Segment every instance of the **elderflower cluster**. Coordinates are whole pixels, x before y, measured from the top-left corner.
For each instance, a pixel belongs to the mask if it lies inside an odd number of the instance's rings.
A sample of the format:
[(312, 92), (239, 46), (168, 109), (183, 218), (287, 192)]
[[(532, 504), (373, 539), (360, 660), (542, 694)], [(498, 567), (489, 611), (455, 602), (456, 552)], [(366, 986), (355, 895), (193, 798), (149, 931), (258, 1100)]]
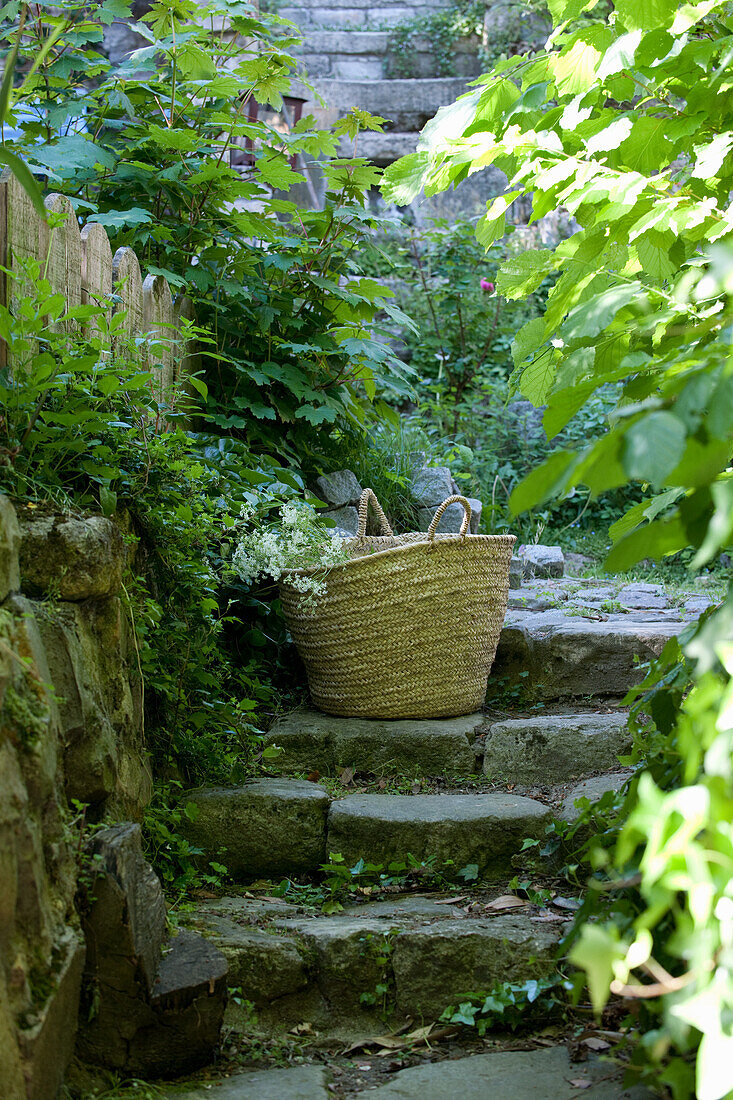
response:
[[(310, 506), (288, 502), (280, 510), (280, 522), (272, 526), (259, 527), (244, 533), (233, 554), (233, 567), (244, 582), (254, 582), (268, 577), (278, 582), (287, 574), (288, 584), (307, 597), (316, 598), (325, 592), (325, 577), (330, 569), (349, 560), (349, 554), (344, 539), (329, 536), (328, 529), (321, 525), (315, 512)], [(254, 510), (245, 505), (240, 514), (240, 522), (250, 522), (254, 517)], [(305, 573), (292, 573), (303, 569), (316, 571)]]

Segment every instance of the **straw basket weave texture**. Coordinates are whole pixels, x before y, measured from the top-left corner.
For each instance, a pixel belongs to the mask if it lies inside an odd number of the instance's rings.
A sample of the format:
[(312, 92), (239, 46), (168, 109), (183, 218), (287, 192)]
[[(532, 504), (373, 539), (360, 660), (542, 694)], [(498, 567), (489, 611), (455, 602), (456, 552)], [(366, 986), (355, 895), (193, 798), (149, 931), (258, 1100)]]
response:
[[(471, 510), (468, 501), (459, 496), (450, 497), (439, 506), (428, 532), (394, 536), (372, 491), (366, 489), (360, 503), (359, 535), (349, 543), (351, 559), (327, 573), (325, 594), (311, 602), (284, 580), (281, 584), (282, 603), (287, 623), (306, 668), (313, 703), (325, 712), (340, 716), (386, 718), (447, 717), (470, 713), (481, 707), (506, 610), (510, 562), (515, 536), (468, 535)], [(466, 512), (460, 534), (438, 535), (435, 530), (444, 511), (450, 503), (461, 502)], [(376, 506), (383, 534), (366, 537), (366, 514), (370, 502)]]

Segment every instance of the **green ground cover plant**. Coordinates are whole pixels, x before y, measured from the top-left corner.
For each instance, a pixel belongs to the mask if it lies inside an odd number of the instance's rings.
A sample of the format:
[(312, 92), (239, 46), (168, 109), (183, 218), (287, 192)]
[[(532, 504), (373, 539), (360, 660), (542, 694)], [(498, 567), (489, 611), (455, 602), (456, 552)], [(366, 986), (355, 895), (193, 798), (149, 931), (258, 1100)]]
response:
[[(634, 483), (644, 496), (613, 528), (606, 568), (619, 570), (686, 551), (694, 568), (706, 567), (733, 541), (731, 360), (730, 354), (732, 230), (728, 200), (733, 181), (730, 122), (732, 15), (729, 3), (677, 4), (668, 0), (649, 5), (620, 0), (596, 19), (594, 0), (552, 0), (555, 29), (546, 52), (533, 59), (504, 60), (456, 105), (442, 109), (423, 132), (418, 150), (388, 170), (384, 195), (405, 203), (421, 188), (432, 194), (491, 162), (508, 173), (508, 192), (493, 202), (476, 230), (486, 248), (503, 235), (509, 202), (531, 193), (535, 219), (562, 205), (576, 217), (580, 230), (554, 249), (529, 250), (504, 264), (496, 280), (499, 292), (512, 299), (526, 298), (551, 274), (556, 278), (542, 316), (532, 319), (515, 337), (513, 385), (543, 411), (544, 430), (553, 439), (603, 386), (621, 385), (607, 432), (589, 444), (555, 451), (512, 492), (511, 507), (518, 513), (581, 488), (593, 496)], [(594, 921), (585, 911), (571, 958), (586, 971), (592, 999), (599, 1013), (610, 997), (623, 999), (642, 1029), (635, 1060), (675, 1096), (719, 1100), (731, 1092), (733, 969), (730, 952), (731, 814), (731, 634), (733, 595), (682, 638), (683, 652), (670, 646), (647, 683), (648, 745), (626, 810), (595, 851)]]
[[(110, 353), (120, 315), (92, 338), (83, 326), (101, 320), (108, 302), (67, 315), (38, 268), (16, 277), (16, 307), (0, 317), (16, 366), (0, 375), (8, 412), (0, 422), (0, 486), (24, 504), (98, 510), (122, 519), (136, 548), (134, 569), (125, 580), (126, 603), (134, 630), (138, 670), (144, 682), (147, 737), (159, 786), (146, 822), (151, 852), (174, 894), (200, 881), (175, 824), (178, 787), (200, 782), (235, 782), (258, 765), (261, 730), (278, 707), (294, 699), (300, 687), (274, 591), (238, 577), (231, 565), (245, 507), (265, 520), (293, 499), (310, 500), (305, 480), (326, 464), (323, 441), (333, 430), (358, 434), (378, 423), (384, 395), (394, 401), (411, 392), (407, 372), (380, 338), (378, 316), (404, 318), (390, 303), (391, 291), (360, 271), (360, 253), (369, 247), (371, 221), (364, 197), (379, 175), (365, 160), (338, 156), (339, 137), (382, 123), (358, 111), (332, 132), (316, 130), (309, 118), (288, 131), (278, 127), (295, 65), (278, 17), (258, 19), (248, 5), (223, 2), (204, 8), (187, 0), (160, 0), (135, 26), (141, 45), (129, 61), (113, 67), (102, 50), (103, 27), (130, 12), (126, 4), (110, 0), (100, 4), (10, 5), (2, 35), (27, 77), (7, 106), (6, 151), (28, 164), (40, 191), (63, 192), (81, 219), (104, 224), (113, 246), (132, 245), (145, 273), (161, 274), (194, 304), (199, 358), (194, 400), (156, 403), (134, 347), (122, 358)], [(310, 211), (296, 203), (293, 188), (308, 186), (303, 166), (317, 157), (324, 182), (323, 201)], [(229, 163), (233, 146), (244, 147), (246, 163), (239, 169)], [(249, 110), (254, 97), (260, 105), (256, 120)]]

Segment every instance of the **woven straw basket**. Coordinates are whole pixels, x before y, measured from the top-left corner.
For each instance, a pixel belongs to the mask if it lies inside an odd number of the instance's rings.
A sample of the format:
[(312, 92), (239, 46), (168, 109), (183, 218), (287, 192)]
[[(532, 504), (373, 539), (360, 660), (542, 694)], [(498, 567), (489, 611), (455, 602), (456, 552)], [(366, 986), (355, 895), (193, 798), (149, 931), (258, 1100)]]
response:
[[(457, 716), (479, 710), (484, 701), (488, 677), (506, 611), (510, 563), (514, 535), (468, 535), (471, 509), (465, 497), (451, 496), (439, 506), (427, 532), (394, 536), (372, 490), (366, 488), (359, 504), (359, 533), (348, 545), (352, 559), (328, 571), (325, 594), (309, 601), (285, 580), (281, 583), (282, 606), (290, 630), (305, 666), (313, 702), (320, 709), (333, 715), (392, 719)], [(464, 506), (465, 514), (459, 534), (435, 534), (444, 509), (456, 501)], [(378, 537), (365, 536), (369, 503), (375, 507), (383, 533)]]

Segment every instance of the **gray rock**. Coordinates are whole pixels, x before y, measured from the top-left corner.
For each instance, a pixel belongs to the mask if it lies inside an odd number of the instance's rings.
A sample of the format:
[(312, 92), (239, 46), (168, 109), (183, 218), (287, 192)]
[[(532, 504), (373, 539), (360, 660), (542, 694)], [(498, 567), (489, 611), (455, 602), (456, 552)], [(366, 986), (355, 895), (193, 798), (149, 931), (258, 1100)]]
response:
[(64, 600), (76, 601), (113, 595), (119, 591), (126, 562), (126, 550), (121, 529), (109, 519), (101, 516), (75, 517), (57, 516), (21, 517), (21, 528), (20, 567), (22, 591), (27, 595), (44, 597), (50, 594)]
[(644, 610), (653, 610), (667, 608), (669, 605), (669, 601), (660, 585), (644, 583), (634, 583), (623, 587), (618, 593), (617, 598), (622, 605), (629, 608)]
[(545, 546), (540, 544), (524, 545), (519, 548), (518, 555), (523, 564), (525, 577), (529, 578), (536, 577), (541, 578), (562, 577), (564, 573), (564, 556), (562, 550), (559, 546)]
[(475, 759), (471, 744), (476, 729), (483, 721), (481, 713), (453, 719), (421, 720), (383, 720), (339, 718), (303, 708), (277, 721), (265, 739), (265, 745), (279, 745), (284, 751), (277, 759), (278, 770), (284, 774), (308, 772), (314, 769), (327, 776), (349, 766), (358, 772), (380, 775), (399, 774), (431, 776), (450, 774), (469, 775), (475, 770)]
[(321, 514), (324, 519), (331, 520), (337, 525), (328, 532), (332, 535), (337, 535), (344, 538), (348, 538), (355, 537), (358, 532), (358, 511), (356, 507), (350, 506), (343, 507), (322, 512)]
[(67, 797), (95, 807), (98, 816), (105, 812), (117, 817), (139, 819), (152, 791), (152, 780), (144, 743), (141, 691), (128, 621), (118, 596), (102, 600), (62, 603), (51, 608), (45, 602), (35, 604), (36, 618), (47, 656), (54, 690), (58, 699), (64, 758), (64, 775)]
[(20, 531), (16, 514), (12, 504), (6, 496), (0, 494), (0, 603), (4, 600), (10, 592), (17, 591), (20, 587), (19, 555), (20, 539)]
[[(437, 533), (458, 533), (461, 528), (466, 511), (460, 503), (454, 503), (449, 505), (441, 517), (437, 527)], [(471, 515), (469, 533), (477, 534), (481, 518), (482, 506), (481, 502), (475, 498), (467, 498), (471, 507)], [(434, 517), (436, 509), (432, 506), (418, 508), (418, 530), (427, 531)]]
[(517, 593), (510, 593), (508, 599), (507, 607), (512, 610), (543, 611), (547, 610), (555, 606), (555, 602), (551, 596), (533, 595), (529, 590), (525, 589)]
[(575, 803), (581, 799), (587, 799), (591, 803), (598, 801), (607, 791), (618, 791), (633, 772), (626, 770), (589, 778), (577, 784), (565, 798), (559, 815), (564, 821), (573, 822), (579, 818), (582, 811)]
[(482, 875), (499, 876), (509, 871), (525, 837), (540, 837), (549, 818), (549, 811), (544, 805), (530, 799), (502, 793), (464, 795), (446, 794), (407, 796), (355, 794), (333, 803), (329, 814), (328, 831), (328, 851), (342, 854), (350, 864), (362, 857), (370, 861), (382, 863), (404, 858), (408, 853), (419, 859), (435, 858), (437, 867), (452, 860), (457, 870), (468, 864), (477, 864)]
[[(450, 470), (446, 467), (423, 467), (416, 475), (412, 483), (411, 494), (414, 501), (422, 509), (432, 509), (433, 515), (436, 508), (448, 497), (452, 495), (452, 480)], [(427, 530), (426, 526), (420, 530)]]
[(191, 922), (192, 926), (207, 936), (227, 959), (229, 986), (241, 988), (243, 997), (257, 1005), (265, 1005), (274, 1000), (298, 992), (308, 984), (308, 972), (303, 954), (292, 938), (263, 931), (256, 927), (244, 926), (229, 918), (199, 906)]
[(591, 696), (622, 696), (644, 676), (640, 664), (659, 655), (665, 643), (683, 629), (683, 623), (671, 621), (642, 623), (627, 621), (593, 621), (567, 616), (561, 611), (534, 612), (524, 611), (508, 611), (489, 682), (489, 701), (493, 684), (500, 680), (519, 685), (530, 698), (547, 700)]
[(713, 605), (713, 601), (707, 597), (701, 596), (694, 596), (685, 601), (684, 608), (692, 617), (697, 617)]
[(392, 961), (395, 976), (397, 1005), (401, 1012), (414, 1018), (439, 1016), (446, 1007), (457, 1004), (467, 993), (487, 990), (496, 982), (525, 980), (530, 977), (541, 977), (553, 970), (553, 953), (561, 936), (557, 927), (533, 923), (528, 914), (504, 914), (484, 921), (469, 920), (450, 921), (402, 932), (395, 937)]
[[(92, 974), (97, 982), (122, 987), (117, 968), (122, 969), (130, 978), (131, 985), (143, 987), (147, 993), (151, 990), (157, 973), (166, 932), (166, 908), (160, 881), (142, 854), (140, 825), (124, 823), (98, 831), (89, 841), (87, 855), (95, 877), (89, 889), (86, 905), (85, 933), (88, 942), (87, 973)], [(136, 960), (131, 970), (130, 960)], [(133, 973), (139, 967), (140, 975)]]
[(227, 961), (214, 945), (194, 933), (185, 930), (166, 942), (165, 906), (159, 880), (141, 855), (139, 826), (127, 823), (105, 829), (94, 835), (87, 846), (92, 876), (90, 883), (83, 883), (81, 914), (87, 949), (85, 975), (87, 988), (93, 995), (94, 1012), (87, 1012), (79, 1037), (79, 1053), (86, 1061), (137, 1076), (174, 1076), (196, 1069), (210, 1061), (217, 1045), (226, 1001)]
[(179, 931), (167, 944), (150, 998), (151, 1019), (145, 1026), (138, 1028), (130, 1040), (125, 1068), (129, 1074), (137, 1076), (178, 1076), (197, 1069), (211, 1061), (218, 1046), (227, 996), (227, 962), (222, 953), (205, 939), (188, 931)]
[(235, 1074), (220, 1081), (215, 1080), (181, 1091), (180, 1087), (163, 1095), (172, 1100), (216, 1100), (290, 1100), (328, 1100), (327, 1075), (323, 1067), (315, 1065), (302, 1065), (284, 1069), (268, 1069)]
[(593, 559), (581, 554), (572, 552), (565, 553), (565, 574), (570, 577), (579, 577), (588, 569), (593, 565)]
[(560, 783), (598, 771), (617, 766), (619, 754), (627, 750), (630, 743), (626, 714), (539, 715), (528, 719), (517, 719), (492, 724), (488, 729), (484, 753), (484, 773), (498, 780), (530, 785), (537, 783)]
[(510, 589), (520, 589), (524, 574), (524, 568), (521, 559), (513, 555), (510, 562), (509, 579), (509, 585)]
[(321, 476), (316, 480), (316, 495), (327, 504), (336, 510), (351, 504), (358, 504), (362, 492), (362, 488), (352, 470), (345, 469)]
[[(69, 931), (55, 943), (55, 964), (49, 977), (49, 989), (42, 1004), (30, 1015), (31, 1020), (18, 1034), (19, 1045), (24, 1064), (25, 1088), (22, 1093), (6, 1092), (5, 1097), (23, 1097), (36, 1098), (55, 1097), (60, 1089), (64, 1072), (73, 1055), (85, 952), (83, 944), (76, 934)], [(3, 1060), (9, 1052), (7, 1047), (1, 1047)], [(0, 1069), (0, 1083), (4, 1073)]]
[[(397, 1073), (390, 1081), (370, 1093), (377, 1100), (442, 1100), (453, 1095), (464, 1100), (485, 1100), (489, 1097), (510, 1097), (514, 1100), (541, 1100), (552, 1097), (562, 1100), (573, 1100), (577, 1097), (593, 1100), (653, 1100), (654, 1094), (640, 1086), (624, 1089), (622, 1083), (623, 1071), (614, 1069), (608, 1063), (592, 1056), (577, 1065), (571, 1063), (566, 1047), (558, 1046), (547, 1049), (528, 1051), (504, 1051), (416, 1066)], [(576, 1080), (583, 1082), (576, 1087), (571, 1083)]]
[(185, 822), (186, 834), (191, 843), (203, 850), (203, 860), (221, 860), (234, 876), (245, 878), (274, 875), (307, 873), (316, 870), (325, 860), (325, 829), (329, 798), (326, 791), (316, 784), (292, 779), (259, 779), (236, 788), (221, 788), (189, 791), (186, 797), (198, 807), (197, 820)]

